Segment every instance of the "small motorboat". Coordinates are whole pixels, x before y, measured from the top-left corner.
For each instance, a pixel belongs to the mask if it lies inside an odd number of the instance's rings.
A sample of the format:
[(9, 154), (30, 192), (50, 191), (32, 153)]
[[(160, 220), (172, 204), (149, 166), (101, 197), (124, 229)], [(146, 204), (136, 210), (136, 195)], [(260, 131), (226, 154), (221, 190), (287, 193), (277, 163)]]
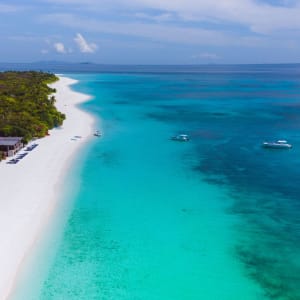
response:
[(279, 141), (271, 142), (265, 142), (261, 145), (265, 148), (282, 149), (288, 149), (292, 148), (292, 145), (286, 142), (288, 141), (285, 140), (277, 140)]
[(101, 132), (97, 130), (94, 134), (94, 136), (101, 137), (102, 135), (102, 133)]
[(186, 142), (189, 141), (189, 136), (185, 134), (181, 134), (171, 137), (171, 140), (176, 141)]

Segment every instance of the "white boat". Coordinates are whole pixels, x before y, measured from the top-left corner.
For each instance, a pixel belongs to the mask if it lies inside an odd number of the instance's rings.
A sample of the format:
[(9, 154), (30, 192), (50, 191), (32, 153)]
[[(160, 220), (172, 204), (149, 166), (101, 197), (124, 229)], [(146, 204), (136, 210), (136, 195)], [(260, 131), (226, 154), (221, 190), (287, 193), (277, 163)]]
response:
[(284, 149), (288, 149), (292, 148), (292, 145), (286, 142), (288, 141), (284, 140), (277, 140), (279, 141), (271, 142), (265, 142), (261, 145), (265, 148)]
[(176, 141), (180, 141), (184, 142), (189, 141), (189, 136), (185, 134), (180, 134), (176, 136), (174, 136), (170, 139)]
[(97, 130), (94, 134), (94, 136), (100, 137), (101, 135), (102, 137), (102, 133), (101, 132)]

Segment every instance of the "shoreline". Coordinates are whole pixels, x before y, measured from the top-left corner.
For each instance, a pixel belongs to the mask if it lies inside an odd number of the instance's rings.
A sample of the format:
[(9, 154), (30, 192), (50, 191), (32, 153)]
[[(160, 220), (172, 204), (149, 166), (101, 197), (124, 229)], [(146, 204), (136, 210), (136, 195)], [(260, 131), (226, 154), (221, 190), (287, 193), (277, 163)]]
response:
[(80, 109), (78, 105), (89, 100), (91, 96), (75, 92), (70, 87), (78, 81), (59, 75), (59, 81), (49, 85), (57, 90), (55, 94), (57, 109), (66, 115), (66, 119), (61, 127), (49, 131), (50, 135), (33, 142), (39, 145), (15, 165), (7, 164), (8, 158), (0, 163), (1, 196), (0, 203), (0, 299), (7, 299), (10, 295), (26, 257), (31, 252), (32, 248), (55, 213), (55, 208), (60, 197), (63, 181), (71, 165), (79, 151), (92, 137), (95, 120), (91, 115)]

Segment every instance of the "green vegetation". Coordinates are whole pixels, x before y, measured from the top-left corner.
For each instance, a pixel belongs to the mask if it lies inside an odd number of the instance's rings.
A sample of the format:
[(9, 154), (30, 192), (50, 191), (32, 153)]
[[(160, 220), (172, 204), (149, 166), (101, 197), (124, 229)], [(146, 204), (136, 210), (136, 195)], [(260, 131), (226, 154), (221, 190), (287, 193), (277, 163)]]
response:
[(59, 79), (53, 74), (31, 71), (25, 72), (0, 72), (0, 136), (22, 136), (25, 143), (35, 137), (42, 137), (48, 134), (48, 130), (61, 125), (66, 116), (56, 110), (55, 103), (55, 97), (50, 95), (56, 91), (47, 85), (54, 82)]

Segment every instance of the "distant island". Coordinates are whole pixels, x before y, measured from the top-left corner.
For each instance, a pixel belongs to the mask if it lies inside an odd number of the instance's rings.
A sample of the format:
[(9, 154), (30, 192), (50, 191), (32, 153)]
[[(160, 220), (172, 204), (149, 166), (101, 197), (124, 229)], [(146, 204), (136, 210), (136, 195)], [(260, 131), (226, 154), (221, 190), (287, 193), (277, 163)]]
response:
[(47, 85), (54, 82), (59, 79), (53, 74), (43, 72), (29, 71), (20, 72), (12, 71), (0, 73), (0, 137), (22, 137), (24, 144), (35, 137), (43, 137), (48, 134), (48, 130), (61, 125), (65, 119), (65, 115), (56, 110), (55, 104), (56, 99), (52, 94), (57, 91)]

